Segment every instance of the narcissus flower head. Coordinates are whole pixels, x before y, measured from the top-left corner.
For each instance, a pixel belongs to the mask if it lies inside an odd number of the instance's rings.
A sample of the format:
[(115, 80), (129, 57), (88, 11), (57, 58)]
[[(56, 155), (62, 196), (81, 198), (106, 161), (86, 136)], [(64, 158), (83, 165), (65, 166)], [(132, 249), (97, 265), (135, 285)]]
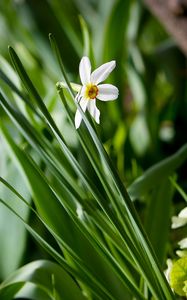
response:
[[(91, 115), (99, 125), (100, 121), (100, 112), (96, 106), (96, 99), (103, 101), (109, 101), (117, 99), (119, 93), (117, 87), (111, 84), (99, 84), (105, 80), (115, 67), (116, 65), (115, 61), (111, 61), (102, 65), (91, 73), (91, 65), (90, 61), (88, 57), (84, 56), (81, 60), (79, 67), (79, 72), (82, 86), (75, 99), (77, 103), (81, 106), (84, 113), (87, 109)], [(76, 130), (80, 126), (82, 119), (81, 112), (77, 109), (75, 117), (75, 124)]]

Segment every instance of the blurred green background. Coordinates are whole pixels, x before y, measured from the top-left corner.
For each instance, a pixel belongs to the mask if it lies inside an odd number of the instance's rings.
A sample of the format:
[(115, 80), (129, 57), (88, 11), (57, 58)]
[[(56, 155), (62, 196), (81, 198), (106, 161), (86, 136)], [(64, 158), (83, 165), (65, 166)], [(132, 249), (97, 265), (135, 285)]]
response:
[[(0, 0), (0, 89), (9, 96), (16, 105), (21, 105), (16, 102), (16, 95), (7, 88), (5, 75), (9, 76), (17, 87), (22, 88), (20, 83), (11, 66), (8, 50), (8, 44), (15, 48), (25, 67), (67, 140), (77, 157), (88, 173), (86, 160), (81, 154), (80, 147), (60, 105), (55, 85), (57, 81), (62, 80), (59, 68), (53, 56), (48, 37), (50, 31), (56, 37), (70, 80), (76, 83), (80, 83), (78, 69), (80, 59), (85, 54), (91, 57), (93, 68), (107, 61), (116, 60), (117, 66), (108, 80), (119, 88), (120, 92), (118, 100), (104, 104), (98, 101), (98, 106), (101, 111), (101, 124), (97, 128), (106, 149), (119, 171), (121, 177), (127, 186), (150, 166), (173, 153), (186, 142), (187, 114), (186, 74), (186, 58), (159, 22), (150, 13), (141, 1), (124, 0), (15, 0)], [(0, 247), (0, 279), (4, 279), (12, 271), (22, 264), (40, 257), (46, 257), (45, 253), (27, 236), (24, 230), (17, 220), (9, 223), (10, 226), (2, 226), (9, 215), (3, 207), (0, 211), (0, 234), (1, 238)], [(0, 175), (4, 177), (20, 190), (22, 194), (27, 195), (28, 191), (20, 183), (20, 179), (0, 139)], [(178, 178), (182, 188), (187, 188), (187, 176), (186, 169), (187, 165), (183, 165), (178, 172)], [(7, 123), (6, 116), (0, 110), (0, 118)], [(30, 219), (31, 226), (37, 226), (36, 219)], [(144, 204), (136, 202), (140, 213)], [(7, 242), (5, 231), (12, 237)], [(180, 199), (176, 198), (175, 203), (180, 206)], [(16, 225), (18, 235), (13, 234)], [(15, 139), (20, 139), (15, 130)], [(7, 193), (1, 186), (1, 193)], [(12, 235), (9, 231), (12, 227)]]

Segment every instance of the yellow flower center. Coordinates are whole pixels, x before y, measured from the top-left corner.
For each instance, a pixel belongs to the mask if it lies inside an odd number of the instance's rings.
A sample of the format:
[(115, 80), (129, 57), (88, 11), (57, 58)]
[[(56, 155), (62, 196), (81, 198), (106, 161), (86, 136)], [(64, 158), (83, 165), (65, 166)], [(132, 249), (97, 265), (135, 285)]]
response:
[(85, 94), (86, 98), (93, 99), (95, 99), (98, 93), (98, 89), (96, 85), (90, 84), (86, 86)]

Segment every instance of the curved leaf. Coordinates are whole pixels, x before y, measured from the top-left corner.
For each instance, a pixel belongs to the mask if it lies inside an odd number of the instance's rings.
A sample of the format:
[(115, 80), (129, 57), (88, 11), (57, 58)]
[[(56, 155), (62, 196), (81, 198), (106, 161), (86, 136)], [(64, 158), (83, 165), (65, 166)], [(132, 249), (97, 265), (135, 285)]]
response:
[(84, 300), (85, 298), (82, 293), (79, 287), (68, 273), (63, 270), (60, 266), (55, 263), (45, 260), (40, 260), (38, 261), (32, 262), (26, 265), (18, 270), (13, 274), (5, 281), (1, 284), (0, 289), (0, 299), (5, 300), (11, 299), (7, 297), (9, 289), (14, 297), (17, 293), (17, 290), (19, 287), (22, 288), (22, 285), (29, 282), (34, 284), (37, 287), (41, 289), (45, 292), (49, 299), (53, 299), (58, 300), (62, 299), (65, 300)]

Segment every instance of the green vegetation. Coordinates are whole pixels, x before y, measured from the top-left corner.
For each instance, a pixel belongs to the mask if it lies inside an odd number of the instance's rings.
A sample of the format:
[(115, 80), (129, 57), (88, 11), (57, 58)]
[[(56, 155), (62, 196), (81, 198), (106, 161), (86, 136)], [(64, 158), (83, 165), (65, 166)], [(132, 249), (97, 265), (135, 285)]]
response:
[[(187, 153), (186, 133), (187, 123), (186, 114), (187, 110), (185, 72), (185, 58), (161, 25), (146, 9), (141, 2), (129, 0), (69, 0), (9, 1), (1, 0), (0, 6), (0, 203), (0, 300), (20, 299), (45, 300), (149, 300), (181, 299), (180, 295), (186, 296), (186, 277), (181, 279), (185, 289), (178, 288), (173, 292), (164, 274), (167, 258), (177, 260), (178, 241), (185, 237), (186, 225), (176, 230), (171, 230), (171, 218), (185, 207), (187, 179), (186, 169)], [(84, 113), (75, 99), (79, 83), (79, 62), (84, 55), (90, 58), (93, 70), (104, 63), (115, 60), (116, 67), (106, 82), (115, 85), (119, 90), (118, 100), (108, 102), (96, 101), (101, 114), (99, 126), (88, 112)], [(75, 113), (78, 108), (83, 120), (77, 131), (74, 124)], [(173, 268), (172, 281), (177, 280)]]

